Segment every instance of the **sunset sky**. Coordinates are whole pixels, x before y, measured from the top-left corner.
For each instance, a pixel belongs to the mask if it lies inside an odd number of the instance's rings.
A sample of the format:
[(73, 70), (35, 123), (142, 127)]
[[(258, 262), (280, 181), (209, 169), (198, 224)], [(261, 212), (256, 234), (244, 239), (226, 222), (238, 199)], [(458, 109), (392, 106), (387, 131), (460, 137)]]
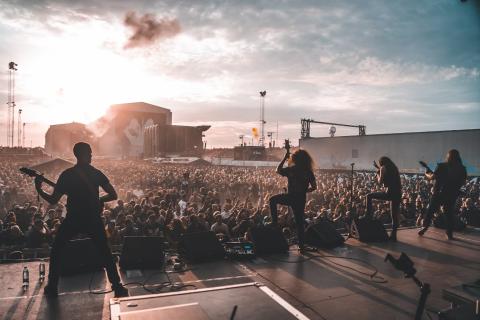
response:
[[(330, 1), (310, 0), (288, 1), (151, 1), (147, 0), (127, 1), (102, 0), (70, 1), (31, 0), (27, 1), (1, 0), (0, 5), (0, 83), (1, 118), (0, 145), (6, 145), (6, 110), (9, 60), (18, 63), (16, 104), (24, 110), (23, 119), (27, 124), (27, 145), (43, 145), (45, 132), (49, 124), (75, 121), (89, 123), (102, 116), (110, 104), (142, 101), (172, 109), (174, 124), (212, 124), (206, 138), (209, 146), (230, 146), (238, 143), (239, 134), (249, 135), (252, 127), (258, 126), (260, 100), (259, 91), (266, 90), (266, 111), (267, 131), (275, 131), (278, 120), (281, 138), (299, 139), (301, 118), (306, 117), (318, 120), (367, 125), (367, 133), (381, 133), (480, 128), (480, 0), (443, 0), (373, 1)], [(316, 136), (327, 136), (329, 127), (317, 126), (312, 133)], [(141, 28), (148, 19), (157, 28), (142, 35)], [(336, 129), (341, 134), (357, 134), (355, 130)]]

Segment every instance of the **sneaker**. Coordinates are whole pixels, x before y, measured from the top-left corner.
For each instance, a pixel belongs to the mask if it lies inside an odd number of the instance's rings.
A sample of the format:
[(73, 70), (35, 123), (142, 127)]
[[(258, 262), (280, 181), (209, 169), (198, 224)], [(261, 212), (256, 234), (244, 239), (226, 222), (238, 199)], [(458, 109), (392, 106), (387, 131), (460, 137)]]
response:
[(124, 285), (120, 285), (113, 288), (114, 292), (114, 296), (115, 298), (128, 297), (129, 295), (128, 289), (123, 286)]
[(423, 236), (428, 229), (428, 227), (425, 227), (421, 228), (418, 232), (418, 234), (419, 236)]
[(58, 288), (48, 284), (44, 287), (44, 295), (48, 298), (54, 298), (58, 297)]

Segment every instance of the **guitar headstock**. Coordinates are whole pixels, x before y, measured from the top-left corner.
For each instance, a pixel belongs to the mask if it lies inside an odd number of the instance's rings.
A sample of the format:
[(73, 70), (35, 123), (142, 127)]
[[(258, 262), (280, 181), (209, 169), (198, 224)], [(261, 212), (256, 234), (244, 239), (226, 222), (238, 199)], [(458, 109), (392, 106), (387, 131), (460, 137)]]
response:
[(290, 151), (290, 143), (289, 139), (285, 139), (285, 148), (288, 154)]
[(43, 175), (42, 174), (35, 170), (29, 168), (23, 167), (19, 169), (19, 171), (31, 177), (35, 177)]
[(423, 167), (427, 169), (428, 169), (428, 165), (423, 161), (419, 161), (419, 164)]

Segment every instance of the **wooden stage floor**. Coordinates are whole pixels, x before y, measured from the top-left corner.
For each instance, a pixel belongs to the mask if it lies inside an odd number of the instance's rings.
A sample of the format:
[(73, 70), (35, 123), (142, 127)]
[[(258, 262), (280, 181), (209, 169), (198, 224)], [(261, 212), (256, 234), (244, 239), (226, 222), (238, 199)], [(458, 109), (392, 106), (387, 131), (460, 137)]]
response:
[[(286, 255), (273, 255), (260, 257), (252, 261), (219, 261), (190, 265), (191, 270), (177, 274), (170, 274), (171, 280), (193, 285), (199, 288), (244, 283), (255, 281), (266, 285), (311, 319), (413, 319), (419, 292), (413, 281), (404, 278), (402, 273), (384, 261), (385, 254), (390, 253), (396, 257), (403, 251), (414, 261), (418, 279), (430, 283), (432, 291), (427, 302), (427, 307), (434, 310), (449, 308), (449, 303), (441, 298), (443, 289), (480, 279), (480, 230), (470, 230), (456, 234), (457, 240), (447, 241), (442, 230), (431, 228), (424, 237), (418, 237), (415, 229), (400, 230), (397, 243), (374, 243), (366, 244), (350, 238), (343, 247), (332, 250), (324, 250), (302, 257), (293, 249)], [(44, 284), (38, 282), (38, 262), (0, 264), (0, 315), (2, 319), (110, 319), (109, 300), (113, 295), (90, 294), (88, 289), (98, 290), (108, 288), (104, 272), (86, 274), (63, 278), (59, 286), (60, 296), (54, 301), (48, 301), (42, 296)], [(123, 282), (142, 282), (148, 277), (147, 288), (153, 289), (165, 280), (166, 275), (154, 270), (146, 270), (140, 275), (128, 278), (122, 273)], [(22, 289), (22, 268), (27, 265), (30, 270), (30, 288), (24, 293)], [(130, 295), (141, 295), (148, 294), (140, 284), (129, 285)], [(319, 254), (360, 260), (317, 257), (313, 256)], [(372, 279), (369, 275), (374, 271), (373, 266), (378, 270), (377, 277)], [(236, 319), (242, 319), (240, 309)]]

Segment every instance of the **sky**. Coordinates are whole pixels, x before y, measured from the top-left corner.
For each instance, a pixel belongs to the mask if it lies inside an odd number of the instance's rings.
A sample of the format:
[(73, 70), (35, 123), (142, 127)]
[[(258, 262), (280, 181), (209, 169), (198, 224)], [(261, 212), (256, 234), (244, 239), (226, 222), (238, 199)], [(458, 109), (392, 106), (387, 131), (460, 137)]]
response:
[[(279, 139), (289, 138), (297, 141), (300, 135), (300, 118), (310, 118), (320, 121), (366, 125), (368, 134), (480, 128), (480, 0), (407, 0), (403, 1), (377, 0), (216, 1), (181, 0), (171, 1), (137, 0), (133, 1), (1, 0), (0, 9), (0, 101), (7, 102), (8, 78), (8, 62), (15, 61), (18, 65), (16, 76), (16, 104), (23, 110), (22, 119), (26, 124), (26, 145), (43, 146), (47, 125), (72, 121), (90, 123), (102, 116), (111, 104), (142, 101), (172, 109), (174, 124), (212, 125), (206, 135), (208, 148), (237, 145), (242, 134), (250, 141), (252, 127), (259, 127), (260, 107), (260, 91), (266, 90), (265, 109), (266, 131), (278, 132)], [(0, 145), (6, 145), (6, 104), (0, 103)], [(328, 136), (328, 125), (312, 125), (312, 136)], [(356, 129), (336, 127), (339, 135), (357, 134)]]

